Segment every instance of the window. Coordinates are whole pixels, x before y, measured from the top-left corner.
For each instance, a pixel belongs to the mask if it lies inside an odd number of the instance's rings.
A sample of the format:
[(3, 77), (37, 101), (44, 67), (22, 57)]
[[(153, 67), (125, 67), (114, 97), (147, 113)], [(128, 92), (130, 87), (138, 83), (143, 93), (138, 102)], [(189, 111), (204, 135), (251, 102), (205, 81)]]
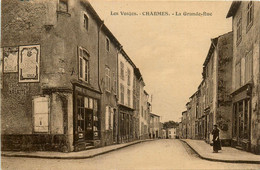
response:
[(124, 79), (124, 63), (122, 62), (120, 62), (120, 76), (123, 81)]
[(128, 88), (127, 93), (128, 105), (129, 107), (130, 105), (130, 96), (131, 92)]
[(242, 59), (241, 57), (241, 61), (240, 68), (241, 66), (240, 73), (241, 73), (240, 78), (240, 86), (243, 86), (245, 83), (245, 57), (243, 57)]
[(247, 6), (247, 29), (248, 29), (252, 26), (253, 22), (253, 2), (251, 1), (250, 0)]
[(129, 87), (131, 83), (130, 84), (131, 80), (130, 82), (131, 76), (131, 72), (129, 68), (127, 70), (127, 83)]
[(105, 72), (106, 76), (105, 74), (105, 86), (107, 91), (110, 92), (111, 88), (111, 81), (110, 68), (106, 67)]
[(237, 25), (237, 31), (236, 29), (237, 33), (237, 44), (239, 44), (242, 38), (242, 18), (241, 16), (238, 20)]
[(68, 1), (66, 0), (59, 0), (59, 7), (58, 5), (59, 11), (64, 12), (68, 12)]
[(80, 47), (79, 50), (79, 79), (80, 79), (86, 82), (89, 82), (89, 56), (88, 52), (84, 49)]
[(122, 105), (123, 103), (124, 105), (124, 85), (122, 84), (120, 84), (120, 97), (121, 101), (120, 99)]
[(141, 106), (141, 116), (143, 117), (144, 116), (143, 113), (143, 106)]
[(105, 129), (108, 130), (112, 130), (113, 128), (113, 124), (114, 112), (112, 107), (108, 106), (106, 106), (105, 119)]
[(33, 116), (34, 124), (33, 122), (34, 128), (34, 132), (38, 132), (42, 133), (50, 131), (49, 130), (49, 97), (37, 97), (33, 99)]
[(88, 30), (89, 24), (89, 19), (87, 15), (88, 14), (84, 14), (84, 27), (87, 31)]
[(241, 76), (240, 78), (241, 74), (241, 65), (239, 62), (235, 67), (235, 87), (237, 90), (240, 86), (241, 82)]
[(113, 73), (113, 82), (114, 80), (113, 85), (113, 90), (116, 95), (117, 93), (117, 77), (114, 71)]
[(109, 38), (106, 37), (106, 51), (110, 52), (108, 51), (110, 51), (110, 42)]
[(253, 57), (252, 50), (246, 55), (245, 60), (245, 83), (247, 83), (252, 79), (253, 73), (253, 59), (252, 59)]

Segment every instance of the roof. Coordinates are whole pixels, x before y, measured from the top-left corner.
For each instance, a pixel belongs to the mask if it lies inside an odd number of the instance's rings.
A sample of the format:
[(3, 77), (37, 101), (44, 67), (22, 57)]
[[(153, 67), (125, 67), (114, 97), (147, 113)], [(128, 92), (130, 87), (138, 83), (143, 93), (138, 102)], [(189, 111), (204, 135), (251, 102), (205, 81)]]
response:
[(241, 1), (233, 1), (227, 14), (226, 18), (228, 18), (235, 15), (241, 3)]
[(137, 79), (143, 82), (144, 86), (145, 86), (144, 80), (140, 70), (139, 68), (135, 67), (134, 70), (134, 74), (136, 75)]
[(150, 95), (145, 91), (144, 89), (144, 93), (147, 95)]
[(121, 53), (125, 58), (133, 67), (134, 68), (136, 68), (136, 66), (130, 58), (123, 48), (122, 48), (120, 52), (121, 52)]
[(187, 113), (187, 111), (183, 111), (182, 114), (183, 115), (185, 113)]
[(218, 36), (217, 38), (211, 39), (211, 45), (208, 52), (207, 56), (203, 64), (204, 67), (207, 65), (211, 58), (212, 54), (214, 51), (216, 44), (217, 46)]

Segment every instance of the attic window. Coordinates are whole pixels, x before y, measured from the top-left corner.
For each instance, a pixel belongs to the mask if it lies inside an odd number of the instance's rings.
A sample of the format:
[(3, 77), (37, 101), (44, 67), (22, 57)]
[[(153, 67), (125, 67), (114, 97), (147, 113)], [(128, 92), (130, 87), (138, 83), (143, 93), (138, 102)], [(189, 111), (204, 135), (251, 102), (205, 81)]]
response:
[(64, 12), (68, 12), (68, 0), (59, 0), (58, 9), (59, 11)]

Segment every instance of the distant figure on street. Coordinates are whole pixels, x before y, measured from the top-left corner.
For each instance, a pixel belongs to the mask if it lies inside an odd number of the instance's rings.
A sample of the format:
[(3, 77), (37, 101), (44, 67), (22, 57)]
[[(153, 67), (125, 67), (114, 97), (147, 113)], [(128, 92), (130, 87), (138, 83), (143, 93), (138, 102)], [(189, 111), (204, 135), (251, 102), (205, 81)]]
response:
[(212, 132), (213, 138), (212, 142), (213, 140), (213, 153), (218, 153), (218, 150), (221, 150), (221, 145), (219, 137), (219, 128), (218, 130), (217, 125), (216, 126), (215, 124)]

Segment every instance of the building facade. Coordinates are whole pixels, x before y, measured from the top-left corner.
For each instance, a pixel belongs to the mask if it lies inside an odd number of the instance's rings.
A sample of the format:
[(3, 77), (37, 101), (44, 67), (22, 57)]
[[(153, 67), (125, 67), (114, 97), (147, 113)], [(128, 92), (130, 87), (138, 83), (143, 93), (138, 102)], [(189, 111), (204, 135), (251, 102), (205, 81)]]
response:
[[(16, 149), (49, 150), (70, 151), (83, 149), (89, 144), (98, 146), (101, 145), (102, 114), (101, 111), (101, 96), (102, 92), (100, 87), (99, 70), (99, 53), (97, 49), (100, 47), (98, 35), (102, 24), (101, 20), (87, 1), (48, 1), (44, 2), (38, 1), (31, 2), (15, 1), (3, 1), (2, 6), (2, 23), (5, 27), (2, 33), (2, 46), (4, 54), (3, 86), (2, 95), (2, 143), (4, 148)], [(10, 107), (12, 103), (16, 103), (16, 107)]]
[(242, 149), (260, 154), (260, 120), (259, 111), (260, 107), (259, 103), (260, 97), (260, 69), (259, 65), (260, 59), (260, 23), (259, 19), (260, 15), (260, 3), (253, 1), (243, 1), (241, 2), (233, 2), (228, 12), (227, 17), (232, 17), (233, 43), (233, 52), (232, 87), (232, 100), (233, 106), (232, 125), (233, 123), (232, 132), (232, 146), (240, 147)]
[(150, 113), (149, 116), (150, 116), (149, 131), (149, 137), (152, 138), (159, 138), (160, 136), (160, 116), (156, 115), (157, 114)]
[(140, 120), (139, 124), (140, 130), (139, 139), (148, 139), (149, 137), (149, 108), (148, 101), (149, 97), (148, 93), (144, 90), (144, 82), (141, 82), (141, 88), (140, 94), (141, 92), (140, 103)]
[(122, 50), (121, 50), (118, 55), (118, 79), (119, 99), (118, 103), (119, 121), (119, 142), (125, 142), (132, 141), (134, 138), (134, 132), (133, 134), (134, 126), (134, 116), (133, 99), (133, 95), (134, 71), (134, 67), (135, 67), (133, 63), (126, 53)]
[[(110, 145), (114, 143), (126, 142), (138, 139), (142, 136), (148, 136), (149, 120), (148, 94), (144, 90), (144, 82), (139, 69), (135, 66), (118, 41), (107, 27), (87, 0), (66, 0), (28, 1), (4, 0), (2, 4), (2, 26), (1, 47), (2, 57), (1, 96), (2, 100), (1, 115), (1, 141), (3, 150), (39, 150), (68, 152), (84, 150), (89, 148)], [(141, 117), (143, 124), (143, 132), (141, 128)]]

